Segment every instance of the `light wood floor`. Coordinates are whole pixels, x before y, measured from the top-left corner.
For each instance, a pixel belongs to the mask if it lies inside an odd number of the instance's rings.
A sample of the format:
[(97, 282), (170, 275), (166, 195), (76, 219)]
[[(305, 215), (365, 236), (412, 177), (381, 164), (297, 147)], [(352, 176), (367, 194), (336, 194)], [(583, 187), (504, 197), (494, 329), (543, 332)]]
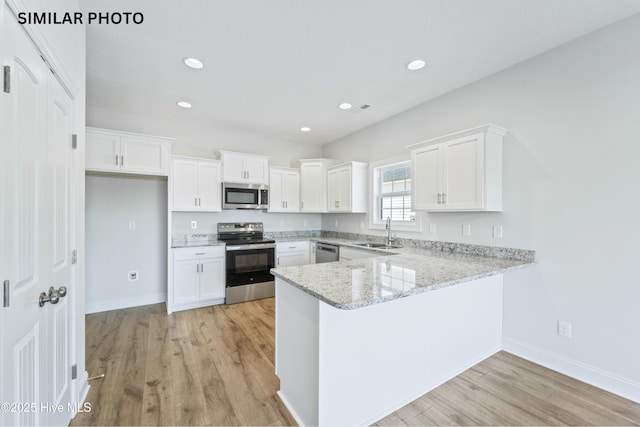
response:
[[(274, 373), (274, 298), (240, 304), (210, 307), (167, 315), (164, 304), (147, 306), (88, 315), (86, 324), (87, 346), (87, 369), (91, 376), (106, 373), (105, 379), (92, 381), (87, 401), (92, 404), (92, 412), (77, 415), (70, 425), (295, 425), (295, 422), (277, 396), (279, 382)], [(380, 425), (640, 425), (640, 405), (549, 370), (504, 352), (500, 352), (417, 400), (379, 421)]]

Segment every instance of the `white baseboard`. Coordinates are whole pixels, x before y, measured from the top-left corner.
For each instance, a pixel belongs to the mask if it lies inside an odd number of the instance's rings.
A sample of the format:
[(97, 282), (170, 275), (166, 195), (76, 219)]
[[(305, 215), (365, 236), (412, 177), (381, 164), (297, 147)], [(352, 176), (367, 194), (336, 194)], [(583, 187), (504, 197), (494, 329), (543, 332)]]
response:
[(298, 425), (299, 426), (304, 427), (304, 425), (301, 421), (300, 417), (298, 415), (293, 409), (286, 398), (280, 390), (278, 390), (277, 393), (278, 396), (287, 409), (294, 419)]
[(502, 336), (502, 346), (503, 350), (530, 361), (566, 375), (623, 397), (638, 403), (640, 403), (640, 383), (567, 357), (527, 343), (511, 338)]
[(119, 309), (134, 307), (165, 302), (167, 301), (167, 293), (158, 293), (156, 294), (144, 295), (135, 297), (97, 302), (87, 302), (85, 305), (85, 313), (87, 314)]

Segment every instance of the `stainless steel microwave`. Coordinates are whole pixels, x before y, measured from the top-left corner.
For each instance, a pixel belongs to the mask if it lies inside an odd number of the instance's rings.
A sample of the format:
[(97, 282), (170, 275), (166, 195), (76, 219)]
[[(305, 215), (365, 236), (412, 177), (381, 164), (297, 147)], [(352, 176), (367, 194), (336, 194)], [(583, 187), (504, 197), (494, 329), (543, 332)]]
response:
[(222, 183), (222, 209), (267, 209), (269, 201), (268, 195), (269, 191), (268, 185), (260, 184), (226, 183)]

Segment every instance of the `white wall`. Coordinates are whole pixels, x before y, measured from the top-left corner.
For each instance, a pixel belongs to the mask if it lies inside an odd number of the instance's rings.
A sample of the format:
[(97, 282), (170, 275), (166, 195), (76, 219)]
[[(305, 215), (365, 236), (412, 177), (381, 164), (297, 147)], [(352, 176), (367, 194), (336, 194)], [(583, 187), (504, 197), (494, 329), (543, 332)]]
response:
[[(510, 129), (504, 144), (504, 211), (500, 213), (442, 213), (425, 215), (425, 221), (437, 223), (438, 234), (419, 233), (405, 236), (523, 248), (536, 250), (538, 266), (505, 276), (504, 344), (510, 349), (535, 360), (640, 401), (640, 308), (638, 232), (640, 175), (640, 51), (636, 48), (640, 37), (640, 15), (636, 15), (456, 91), (414, 108), (369, 128), (324, 146), (323, 156), (372, 162), (406, 153), (405, 145), (491, 122)], [(337, 218), (343, 231), (358, 227), (365, 215), (323, 215), (323, 229), (335, 229), (333, 223)], [(557, 336), (557, 320), (570, 321), (573, 326), (573, 338)], [(492, 225), (504, 225), (504, 239), (493, 239), (489, 233)], [(462, 223), (472, 224), (472, 235), (468, 239), (461, 236)]]
[[(86, 180), (86, 248), (87, 252), (86, 289), (86, 309), (89, 313), (166, 301), (167, 283), (166, 279), (167, 273), (167, 181), (157, 177), (132, 177), (113, 175), (87, 175)], [(128, 271), (138, 271), (138, 281), (128, 281)], [(135, 230), (129, 230), (130, 221), (135, 221)]]
[[(265, 232), (302, 231), (321, 230), (321, 214), (315, 214), (283, 213), (269, 213), (262, 211), (240, 210), (226, 210), (224, 211), (215, 213), (193, 212), (176, 212), (172, 213), (172, 235), (197, 234), (208, 234), (217, 233), (217, 223), (222, 222), (263, 222)], [(191, 221), (197, 221), (197, 230), (191, 229)]]

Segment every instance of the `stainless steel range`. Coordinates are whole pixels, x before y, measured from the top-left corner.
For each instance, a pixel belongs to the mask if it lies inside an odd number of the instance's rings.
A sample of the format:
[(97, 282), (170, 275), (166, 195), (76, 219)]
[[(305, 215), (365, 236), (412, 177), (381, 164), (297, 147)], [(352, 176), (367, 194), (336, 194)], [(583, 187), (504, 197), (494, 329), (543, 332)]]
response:
[(274, 277), (269, 270), (274, 267), (275, 255), (275, 240), (263, 239), (263, 223), (218, 223), (218, 239), (226, 243), (226, 304), (230, 304), (275, 296), (275, 286)]

